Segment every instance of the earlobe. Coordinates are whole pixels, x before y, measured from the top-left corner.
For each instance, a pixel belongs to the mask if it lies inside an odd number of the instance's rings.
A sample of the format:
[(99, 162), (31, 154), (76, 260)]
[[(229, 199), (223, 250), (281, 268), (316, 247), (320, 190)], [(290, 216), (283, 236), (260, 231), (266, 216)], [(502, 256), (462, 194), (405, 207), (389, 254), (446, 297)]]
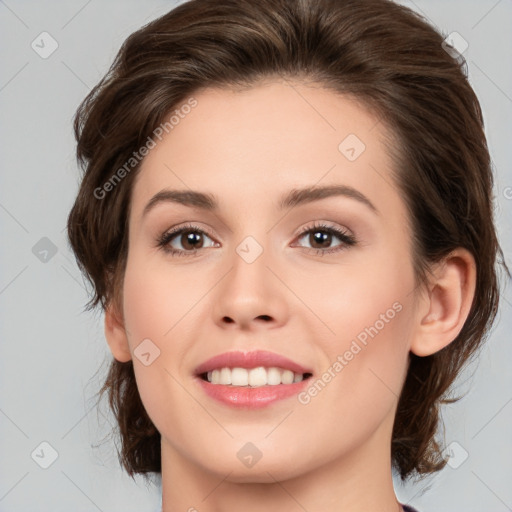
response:
[(132, 359), (123, 319), (117, 308), (114, 304), (110, 304), (105, 311), (105, 335), (109, 346), (114, 358), (120, 362), (126, 362)]
[(453, 251), (441, 262), (434, 269), (428, 292), (420, 299), (421, 303), (417, 310), (418, 314), (415, 331), (411, 344), (410, 350), (417, 356), (426, 356), (434, 354), (448, 345), (456, 338), (462, 329), (470, 311), (474, 296), (476, 284), (476, 267), (474, 259), (470, 252), (460, 248)]

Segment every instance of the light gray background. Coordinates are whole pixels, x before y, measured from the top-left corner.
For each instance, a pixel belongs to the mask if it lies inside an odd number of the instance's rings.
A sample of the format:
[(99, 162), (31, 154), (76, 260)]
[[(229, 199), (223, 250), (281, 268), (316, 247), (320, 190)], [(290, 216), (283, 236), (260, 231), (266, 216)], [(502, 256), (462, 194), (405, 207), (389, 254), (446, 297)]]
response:
[[(134, 482), (121, 471), (111, 441), (96, 448), (114, 420), (106, 407), (94, 408), (94, 394), (103, 382), (110, 353), (103, 336), (103, 315), (81, 312), (89, 296), (66, 241), (65, 222), (79, 185), (71, 120), (80, 101), (107, 70), (123, 40), (136, 29), (175, 6), (176, 2), (158, 0), (144, 1), (53, 0), (48, 2), (0, 0), (0, 30), (2, 41), (0, 81), (0, 149), (1, 167), (0, 198), (1, 256), (0, 287), (1, 326), (0, 363), (0, 512), (154, 511), (159, 507), (161, 490), (158, 485), (146, 487), (141, 477)], [(396, 481), (397, 497), (424, 512), (504, 512), (512, 509), (512, 445), (510, 436), (512, 419), (512, 348), (510, 340), (512, 298), (508, 287), (497, 323), (477, 365), (473, 365), (461, 378), (459, 389), (469, 393), (460, 403), (444, 409), (446, 443), (455, 442), (450, 466), (432, 478), (403, 487)], [(510, 266), (512, 190), (511, 158), (512, 80), (511, 62), (512, 48), (512, 1), (473, 1), (403, 0), (404, 4), (422, 13), (446, 34), (457, 30), (468, 42), (469, 78), (483, 106), (489, 145), (497, 174), (496, 189), (496, 214), (502, 244)], [(44, 60), (30, 46), (43, 30), (48, 32), (60, 45), (52, 55)], [(51, 240), (58, 252), (43, 263), (31, 250), (44, 236)], [(58, 457), (48, 469), (42, 469), (31, 456), (35, 449), (41, 462), (50, 453), (46, 448), (36, 450), (44, 440), (58, 452)]]

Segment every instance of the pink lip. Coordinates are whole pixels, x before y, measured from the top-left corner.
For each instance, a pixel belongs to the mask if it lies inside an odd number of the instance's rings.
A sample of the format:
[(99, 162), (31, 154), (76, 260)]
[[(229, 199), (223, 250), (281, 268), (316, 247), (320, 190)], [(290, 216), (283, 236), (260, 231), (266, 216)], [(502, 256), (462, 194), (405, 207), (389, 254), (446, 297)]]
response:
[(199, 384), (208, 396), (224, 404), (236, 407), (244, 407), (250, 409), (255, 409), (264, 407), (279, 400), (287, 398), (297, 394), (304, 389), (305, 386), (309, 385), (309, 378), (300, 382), (286, 385), (282, 384), (274, 386), (263, 386), (255, 388), (245, 387), (238, 387), (216, 384), (197, 378)]
[(290, 370), (296, 373), (312, 373), (312, 370), (306, 369), (297, 363), (283, 356), (265, 351), (253, 351), (249, 352), (231, 351), (211, 358), (204, 362), (195, 370), (195, 374), (198, 375), (217, 369), (227, 367), (232, 368), (236, 367), (248, 369), (259, 367), (278, 367), (284, 369)]
[(297, 394), (309, 384), (308, 379), (299, 382), (286, 385), (282, 384), (273, 386), (269, 385), (254, 388), (248, 387), (238, 387), (211, 383), (202, 379), (200, 375), (212, 370), (227, 367), (232, 368), (236, 367), (249, 369), (259, 367), (277, 367), (293, 371), (295, 373), (311, 373), (313, 372), (283, 356), (264, 351), (254, 351), (250, 352), (229, 352), (214, 357), (201, 364), (195, 371), (198, 383), (208, 396), (224, 404), (236, 407), (255, 409), (267, 406), (279, 400), (287, 398)]

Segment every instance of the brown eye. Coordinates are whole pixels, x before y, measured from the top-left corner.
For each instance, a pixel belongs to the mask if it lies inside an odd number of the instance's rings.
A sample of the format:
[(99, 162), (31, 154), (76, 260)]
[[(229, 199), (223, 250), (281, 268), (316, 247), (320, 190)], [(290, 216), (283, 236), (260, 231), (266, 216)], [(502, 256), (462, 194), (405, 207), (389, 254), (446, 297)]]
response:
[(203, 235), (196, 232), (192, 232), (188, 231), (181, 234), (179, 240), (182, 245), (183, 249), (194, 249), (201, 248), (204, 242)]
[[(215, 242), (200, 228), (192, 226), (186, 226), (181, 228), (165, 233), (158, 239), (158, 246), (163, 248), (165, 251), (175, 255), (187, 255), (187, 253), (194, 253), (196, 250), (214, 246)], [(209, 244), (207, 240), (211, 240)]]
[[(319, 254), (341, 251), (348, 246), (355, 245), (356, 242), (355, 237), (340, 229), (330, 226), (321, 225), (306, 229), (299, 237), (299, 240), (306, 239), (310, 245), (309, 249), (314, 250)], [(340, 242), (332, 248), (333, 241), (337, 238)]]
[(310, 231), (308, 240), (313, 248), (325, 248), (324, 245), (331, 245), (333, 236), (331, 233), (327, 233), (323, 231), (315, 230), (314, 231)]

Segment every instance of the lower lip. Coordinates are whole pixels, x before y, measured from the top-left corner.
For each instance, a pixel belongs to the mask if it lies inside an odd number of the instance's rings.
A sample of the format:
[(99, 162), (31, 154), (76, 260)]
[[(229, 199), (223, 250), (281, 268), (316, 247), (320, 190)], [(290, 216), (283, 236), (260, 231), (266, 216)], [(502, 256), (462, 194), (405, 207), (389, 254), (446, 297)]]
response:
[(261, 408), (276, 402), (298, 394), (308, 383), (308, 379), (292, 384), (281, 384), (272, 386), (270, 385), (252, 388), (215, 384), (215, 385), (198, 377), (199, 384), (208, 396), (224, 404), (236, 407), (243, 407), (253, 409)]

